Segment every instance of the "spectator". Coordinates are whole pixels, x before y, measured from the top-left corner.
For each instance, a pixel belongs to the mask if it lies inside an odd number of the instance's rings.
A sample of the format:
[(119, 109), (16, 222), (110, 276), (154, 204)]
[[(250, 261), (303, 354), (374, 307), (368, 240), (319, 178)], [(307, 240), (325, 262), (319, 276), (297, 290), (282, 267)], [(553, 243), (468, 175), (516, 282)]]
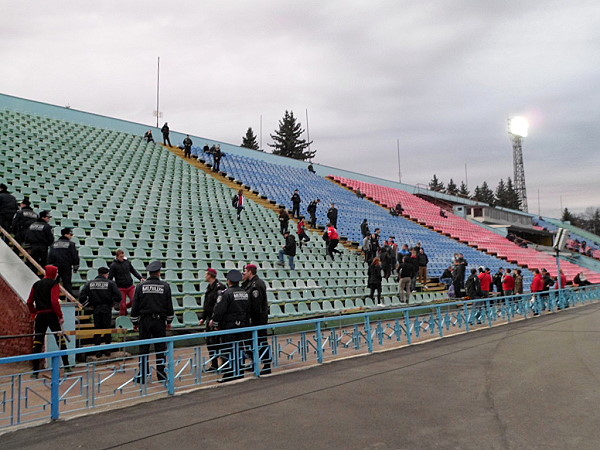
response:
[(320, 202), (320, 199), (316, 199), (311, 202), (307, 208), (307, 211), (310, 215), (310, 224), (313, 228), (316, 227), (316, 216), (317, 206)]
[(61, 237), (51, 245), (48, 258), (49, 263), (58, 267), (59, 278), (64, 288), (73, 296), (72, 274), (78, 271), (80, 263), (79, 255), (75, 244), (72, 240), (73, 234), (73, 229), (68, 227), (61, 230)]
[(391, 208), (389, 209), (390, 215), (391, 215), (395, 217), (398, 217), (399, 215), (395, 209), (396, 208)]
[(292, 217), (299, 218), (300, 216), (300, 209), (301, 197), (300, 197), (298, 189), (296, 189), (293, 194), (291, 198), (292, 204)]
[(334, 253), (341, 254), (342, 252), (336, 249), (339, 242), (339, 236), (338, 232), (333, 224), (329, 223), (328, 225), (327, 232), (328, 240), (327, 253), (334, 261)]
[(356, 192), (356, 196), (360, 199), (364, 199), (366, 196), (366, 194), (362, 193), (360, 189), (358, 188)]
[(476, 299), (482, 297), (480, 281), (477, 275), (477, 271), (474, 267), (470, 272), (470, 276), (467, 279), (465, 284), (466, 296), (471, 299)]
[[(139, 336), (141, 340), (166, 337), (166, 332), (171, 326), (174, 316), (171, 289), (169, 284), (161, 279), (161, 273), (162, 265), (160, 261), (153, 261), (146, 267), (149, 277), (136, 287), (131, 317), (136, 330), (139, 329)], [(149, 373), (149, 356), (150, 344), (139, 345), (140, 361), (140, 368), (139, 373), (134, 379), (135, 383), (145, 384)], [(166, 360), (165, 355), (166, 346), (164, 342), (154, 343), (154, 349), (156, 353), (156, 372), (158, 381), (164, 381), (168, 378), (165, 369)]]
[(413, 276), (411, 280), (411, 290), (412, 292), (416, 292), (416, 286), (417, 278), (419, 270), (419, 257), (417, 247), (416, 247), (411, 250), (411, 254), (409, 258), (409, 262), (414, 265), (414, 271)]
[(310, 239), (306, 232), (305, 223), (304, 217), (302, 216), (299, 221), (297, 225), (297, 228), (298, 240), (300, 248), (302, 248), (303, 242), (308, 242), (311, 240)]
[(334, 228), (337, 228), (338, 213), (338, 209), (336, 208), (334, 203), (332, 203), (327, 213), (327, 217), (329, 221)]
[(361, 224), (360, 228), (363, 239), (371, 234), (370, 231), (369, 227), (368, 220), (365, 218)]
[(429, 261), (427, 255), (422, 247), (420, 247), (418, 255), (418, 266), (419, 264), (418, 272), (418, 276), (421, 283), (424, 286), (427, 282), (427, 266)]
[(392, 250), (391, 255), (392, 253), (392, 265), (394, 271), (398, 263), (398, 246), (395, 242), (395, 238), (394, 236), (390, 236), (388, 240), (390, 246)]
[[(201, 326), (206, 324), (205, 332), (216, 331), (210, 324), (213, 313), (219, 294), (227, 288), (217, 279), (218, 272), (213, 268), (208, 268), (205, 274), (205, 280), (208, 284), (205, 292), (202, 315), (199, 324)], [(212, 372), (216, 372), (219, 366), (218, 361), (218, 354), (221, 348), (219, 336), (207, 336), (206, 341), (209, 357), (210, 365), (207, 371)]]
[(379, 241), (380, 233), (381, 232), (379, 228), (376, 228), (374, 232), (374, 233), (371, 234), (369, 248), (369, 255), (368, 260), (369, 262), (373, 260), (377, 255), (378, 254), (380, 249), (380, 245)]
[[(212, 319), (209, 325), (217, 330), (239, 329), (250, 326), (250, 316), (251, 306), (249, 294), (238, 285), (244, 276), (237, 270), (230, 270), (227, 275), (227, 280), (228, 288), (221, 293), (219, 300), (215, 306)], [(236, 353), (235, 348), (235, 343), (239, 342), (240, 347), (245, 348), (247, 344), (248, 333), (244, 332), (239, 332), (223, 335), (221, 338), (223, 349), (222, 355), (226, 369), (223, 373), (223, 377), (216, 382), (221, 383), (243, 378), (242, 362), (238, 356), (240, 354), (245, 354), (245, 352)]]
[[(109, 279), (114, 279), (121, 293), (122, 299), (120, 303), (119, 314), (121, 316), (127, 315), (127, 309), (132, 306), (132, 302), (135, 294), (135, 287), (133, 283), (132, 275), (142, 282), (146, 280), (137, 271), (126, 257), (125, 252), (120, 249), (116, 251), (114, 260), (109, 267)], [(131, 301), (127, 301), (128, 297)]]
[(531, 286), (531, 291), (532, 293), (541, 292), (544, 290), (544, 283), (542, 275), (539, 270), (540, 269), (534, 269), (534, 277)]
[(217, 145), (213, 153), (213, 171), (218, 172), (220, 171), (220, 164), (221, 160), (224, 155), (221, 150), (220, 145)]
[(191, 150), (193, 143), (189, 135), (186, 135), (186, 137), (183, 141), (184, 149), (184, 157), (187, 158), (191, 157)]
[(3, 229), (9, 233), (11, 233), (12, 229), (12, 222), (15, 215), (18, 209), (17, 201), (15, 197), (8, 191), (8, 187), (4, 184), (0, 184), (0, 225)]
[(280, 206), (279, 214), (278, 218), (280, 226), (280, 230), (281, 234), (283, 234), (287, 231), (288, 231), (289, 222), (290, 218), (288, 213), (284, 206)]
[(480, 281), (481, 297), (485, 298), (489, 297), (490, 292), (492, 287), (493, 280), (489, 268), (479, 267), (479, 273), (478, 277)]
[(412, 280), (415, 275), (415, 267), (411, 262), (409, 255), (403, 257), (402, 261), (399, 265), (398, 270), (399, 282), (399, 286), (400, 302), (408, 304), (411, 296), (411, 286)]
[(38, 219), (30, 225), (26, 233), (25, 242), (29, 245), (31, 257), (42, 267), (46, 265), (48, 254), (48, 250), (54, 241), (54, 237), (51, 226), (49, 224), (52, 217), (49, 211), (45, 210), (40, 212)]
[(167, 122), (165, 122), (165, 123), (161, 129), (161, 130), (163, 137), (163, 142), (166, 147), (167, 143), (168, 141), (168, 146), (171, 147), (172, 145), (169, 136), (169, 127)]
[(584, 286), (591, 285), (591, 284), (587, 279), (584, 273), (583, 272), (579, 272), (575, 277), (573, 281), (573, 284), (577, 286)]
[(384, 275), (383, 275), (386, 280), (388, 280), (392, 272), (394, 266), (393, 253), (393, 249), (390, 245), (389, 241), (384, 241), (384, 245), (381, 249), (380, 254), (380, 258)]
[(496, 289), (496, 291), (502, 295), (502, 278), (504, 275), (504, 270), (501, 266), (496, 273), (493, 278), (493, 283)]
[(19, 204), (20, 209), (14, 216), (12, 223), (12, 232), (14, 233), (15, 239), (21, 246), (25, 241), (26, 233), (30, 225), (38, 219), (38, 215), (32, 210), (30, 200), (26, 197)]
[(405, 256), (410, 256), (410, 252), (408, 244), (403, 244), (403, 245), (400, 251), (399, 249), (399, 254), (402, 259)]
[(517, 269), (516, 268), (514, 277), (515, 281), (515, 295), (519, 295), (523, 294), (523, 278), (521, 269)]
[[(98, 268), (98, 276), (93, 280), (88, 281), (81, 290), (79, 299), (82, 303), (86, 303), (93, 308), (93, 320), (95, 329), (108, 329), (112, 328), (112, 310), (115, 305), (118, 305), (121, 300), (121, 294), (115, 282), (108, 279), (109, 269), (105, 267)], [(104, 344), (111, 344), (112, 340), (112, 335), (110, 331), (104, 335), (98, 334), (94, 334), (94, 345), (99, 346), (104, 340)], [(109, 357), (112, 353), (108, 350), (104, 352), (96, 352), (96, 358), (105, 355)]]
[(554, 284), (555, 282), (554, 280), (549, 273), (544, 267), (541, 271), (544, 283), (544, 291), (548, 291)]
[(370, 298), (374, 300), (374, 294), (377, 290), (377, 301), (379, 305), (383, 305), (381, 297), (382, 287), (382, 271), (381, 262), (379, 257), (375, 257), (369, 267), (368, 272), (368, 277), (367, 286), (370, 290)]
[[(48, 328), (53, 332), (57, 343), (61, 350), (66, 350), (66, 344), (64, 336), (60, 335), (64, 321), (63, 315), (59, 300), (60, 288), (56, 279), (58, 275), (58, 268), (48, 264), (45, 268), (45, 275), (43, 279), (39, 280), (33, 284), (27, 303), (28, 308), (34, 322), (34, 327), (35, 333), (33, 343), (33, 353), (38, 353), (42, 352), (46, 332)], [(32, 378), (38, 378), (41, 359), (32, 360), (33, 369)], [(65, 372), (71, 372), (67, 355), (63, 355), (62, 360)]]
[(238, 222), (241, 218), (241, 213), (244, 209), (245, 205), (245, 200), (246, 200), (242, 189), (240, 189), (237, 194), (233, 196), (232, 203), (235, 208), (236, 208)]
[(440, 208), (439, 215), (443, 218), (447, 218), (447, 215), (445, 211), (444, 210)]
[(152, 143), (154, 142), (153, 135), (151, 130), (149, 130), (144, 134), (144, 138), (145, 138), (147, 143)]
[(515, 287), (515, 280), (511, 273), (511, 269), (507, 267), (506, 272), (502, 278), (502, 285), (503, 295), (506, 296), (510, 296), (514, 295)]
[(440, 278), (440, 283), (442, 283), (446, 284), (446, 288), (452, 284), (453, 275), (452, 277), (453, 266), (449, 266), (449, 267), (445, 269)]
[(464, 294), (463, 293), (465, 276), (466, 266), (463, 259), (459, 258), (454, 262), (453, 280), (454, 294), (455, 298), (462, 298)]
[(371, 243), (371, 235), (364, 237), (362, 244), (362, 251), (364, 255), (364, 262), (368, 264), (372, 260), (370, 259), (371, 251), (370, 253)]
[(400, 202), (398, 202), (394, 209), (395, 209), (397, 215), (403, 215), (404, 211)]
[(308, 168), (308, 171), (314, 174), (315, 173), (316, 173), (312, 164), (309, 164), (307, 170)]
[[(250, 321), (252, 326), (258, 326), (268, 324), (269, 309), (266, 284), (257, 275), (257, 266), (253, 264), (247, 264), (243, 276), (242, 288), (248, 292), (250, 301)], [(271, 374), (271, 354), (268, 342), (266, 329), (258, 330), (258, 337), (259, 357), (263, 365), (260, 371), (260, 375)]]
[(557, 276), (557, 281), (559, 281), (559, 283), (556, 283), (556, 289), (562, 289), (566, 288), (567, 283), (567, 279), (562, 269), (560, 269), (559, 276), (558, 278)]
[(289, 266), (291, 270), (295, 270), (294, 258), (296, 255), (296, 242), (294, 236), (290, 234), (289, 230), (285, 230), (284, 234), (285, 240), (285, 245), (279, 250), (278, 259), (279, 259), (278, 263), (281, 267), (285, 267), (284, 255), (288, 257)]

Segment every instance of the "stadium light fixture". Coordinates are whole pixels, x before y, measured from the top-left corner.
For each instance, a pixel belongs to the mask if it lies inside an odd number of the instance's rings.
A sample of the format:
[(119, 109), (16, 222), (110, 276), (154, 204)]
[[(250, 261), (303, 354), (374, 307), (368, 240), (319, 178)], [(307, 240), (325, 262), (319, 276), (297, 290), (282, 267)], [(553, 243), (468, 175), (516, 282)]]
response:
[(509, 130), (512, 135), (518, 136), (523, 138), (527, 137), (529, 124), (526, 118), (519, 116), (510, 119), (509, 124)]

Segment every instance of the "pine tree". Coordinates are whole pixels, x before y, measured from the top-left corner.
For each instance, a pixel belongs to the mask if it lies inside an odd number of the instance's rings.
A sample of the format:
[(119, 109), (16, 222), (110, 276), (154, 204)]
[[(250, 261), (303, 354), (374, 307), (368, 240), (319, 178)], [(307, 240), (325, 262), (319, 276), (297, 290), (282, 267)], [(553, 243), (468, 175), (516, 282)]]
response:
[(255, 150), (259, 150), (259, 145), (258, 145), (256, 136), (254, 134), (253, 130), (250, 126), (247, 131), (245, 136), (243, 136), (242, 141), (241, 147), (249, 148)]
[(481, 199), (480, 201), (487, 203), (491, 206), (495, 206), (495, 198), (494, 193), (489, 187), (486, 181), (484, 181), (481, 186), (480, 191)]
[(273, 154), (300, 160), (306, 160), (314, 157), (316, 151), (305, 150), (312, 142), (308, 142), (300, 137), (304, 132), (299, 122), (297, 123), (292, 111), (286, 111), (283, 119), (279, 121), (279, 130), (275, 130), (275, 134), (270, 135), (274, 142), (273, 144), (267, 144), (274, 149)]
[(505, 207), (507, 206), (507, 198), (506, 187), (504, 182), (501, 178), (496, 189), (495, 194), (495, 202), (496, 206)]
[(436, 175), (434, 174), (432, 179), (429, 184), (429, 189), (436, 192), (443, 192), (445, 188), (443, 183), (439, 181)]
[(564, 210), (561, 219), (564, 222), (569, 222), (573, 223), (574, 219), (574, 217), (568, 209), (569, 208), (564, 208)]
[(458, 189), (456, 185), (453, 180), (454, 179), (450, 179), (446, 187), (446, 193), (450, 195), (457, 195), (458, 193)]
[(469, 199), (470, 193), (467, 186), (464, 182), (465, 181), (461, 181), (461, 184), (458, 193), (461, 197), (462, 196)]
[(521, 201), (518, 193), (515, 189), (512, 181), (510, 177), (509, 177), (506, 184), (506, 207), (512, 209), (516, 210), (520, 210), (521, 206)]

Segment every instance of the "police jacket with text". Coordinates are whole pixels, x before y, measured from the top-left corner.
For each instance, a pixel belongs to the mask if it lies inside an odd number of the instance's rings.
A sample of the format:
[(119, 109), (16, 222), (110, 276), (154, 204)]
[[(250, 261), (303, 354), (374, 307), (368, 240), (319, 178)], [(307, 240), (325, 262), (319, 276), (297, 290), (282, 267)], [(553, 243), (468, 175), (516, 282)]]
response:
[(75, 243), (68, 238), (61, 236), (58, 240), (51, 245), (49, 253), (48, 263), (60, 267), (69, 267), (73, 266), (78, 267), (80, 263), (78, 252)]
[(206, 291), (203, 306), (203, 310), (201, 319), (207, 321), (211, 320), (213, 314), (214, 308), (218, 298), (220, 292), (225, 290), (227, 288), (217, 280), (213, 281), (215, 282), (208, 284)]
[(12, 218), (17, 211), (18, 207), (17, 201), (15, 197), (7, 191), (0, 192), (0, 216), (7, 216)]
[(234, 286), (223, 291), (217, 300), (213, 313), (213, 325), (219, 329), (230, 329), (246, 327), (250, 325), (250, 305), (249, 294), (245, 290), (238, 286)]
[(247, 280), (242, 284), (242, 288), (248, 292), (250, 300), (250, 319), (253, 326), (268, 324), (269, 309), (266, 284), (258, 276), (254, 276), (251, 280)]
[(30, 225), (38, 219), (38, 215), (34, 212), (32, 208), (28, 206), (23, 207), (23, 208), (16, 212), (13, 219), (12, 226), (13, 231), (15, 234), (24, 231), (28, 229)]
[(26, 242), (33, 246), (48, 247), (53, 244), (54, 240), (54, 236), (52, 231), (52, 227), (43, 219), (38, 219), (30, 225), (26, 233)]
[(132, 323), (137, 324), (141, 318), (156, 315), (170, 324), (174, 318), (174, 314), (171, 291), (169, 284), (155, 276), (151, 276), (145, 281), (138, 285), (135, 292), (131, 314)]
[(100, 275), (94, 279), (86, 283), (80, 292), (79, 300), (83, 303), (88, 302), (90, 306), (93, 306), (95, 311), (102, 312), (110, 312), (113, 306), (121, 301), (121, 294), (115, 282)]

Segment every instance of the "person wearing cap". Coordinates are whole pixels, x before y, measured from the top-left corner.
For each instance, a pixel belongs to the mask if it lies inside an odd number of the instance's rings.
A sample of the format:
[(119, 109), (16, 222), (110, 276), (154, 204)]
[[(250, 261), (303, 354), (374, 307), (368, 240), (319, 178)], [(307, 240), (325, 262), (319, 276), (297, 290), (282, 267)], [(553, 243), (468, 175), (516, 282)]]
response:
[[(218, 272), (213, 268), (208, 268), (205, 275), (205, 279), (208, 284), (204, 299), (202, 315), (200, 321), (200, 326), (206, 324), (206, 332), (214, 331), (214, 328), (210, 324), (216, 302), (220, 293), (226, 289), (226, 286), (217, 280)], [(218, 355), (220, 348), (220, 336), (209, 336), (206, 340), (210, 363), (208, 371), (216, 371), (218, 368)]]
[(48, 263), (58, 267), (59, 279), (65, 289), (73, 296), (72, 277), (72, 273), (76, 272), (79, 268), (80, 262), (79, 255), (75, 243), (71, 240), (73, 236), (73, 232), (72, 228), (63, 228), (61, 231), (61, 237), (51, 245), (48, 257)]
[(46, 210), (40, 212), (39, 217), (36, 221), (31, 224), (26, 232), (25, 241), (30, 247), (30, 255), (41, 267), (45, 266), (47, 260), (49, 247), (54, 243), (54, 237), (51, 226), (49, 224), (51, 217), (50, 212)]
[(338, 209), (336, 208), (334, 203), (332, 203), (327, 213), (327, 217), (329, 221), (334, 228), (337, 228), (338, 213)]
[(300, 205), (302, 201), (300, 196), (299, 193), (298, 189), (296, 189), (293, 194), (291, 198), (292, 204), (292, 217), (300, 218)]
[[(122, 299), (119, 310), (119, 315), (123, 316), (127, 315), (127, 310), (131, 305), (135, 291), (132, 275), (141, 281), (145, 280), (137, 271), (126, 257), (125, 252), (120, 249), (115, 252), (115, 260), (109, 265), (109, 279), (114, 279), (122, 295)], [(126, 302), (129, 297), (130, 302)]]
[(22, 245), (25, 240), (25, 235), (30, 225), (38, 219), (38, 216), (31, 207), (31, 203), (26, 196), (19, 204), (20, 209), (17, 211), (12, 220), (12, 231), (17, 242)]
[(296, 255), (296, 244), (295, 237), (290, 234), (289, 230), (285, 230), (284, 234), (285, 240), (285, 245), (279, 250), (278, 257), (278, 262), (277, 264), (285, 268), (284, 255), (288, 257), (289, 266), (291, 270), (295, 270), (294, 258)]
[[(243, 276), (242, 288), (248, 292), (250, 301), (250, 321), (252, 326), (268, 325), (269, 307), (267, 296), (267, 288), (264, 282), (257, 274), (258, 267), (253, 264), (247, 264)], [(264, 365), (259, 373), (263, 375), (271, 373), (271, 363), (270, 348), (268, 344), (267, 333), (266, 328), (258, 331), (258, 338), (259, 356)]]
[(163, 137), (163, 142), (166, 147), (168, 141), (168, 146), (171, 147), (172, 145), (170, 140), (169, 135), (170, 130), (167, 122), (165, 122), (161, 129), (161, 130)]
[[(112, 310), (114, 305), (118, 304), (121, 300), (121, 294), (115, 282), (108, 279), (109, 269), (106, 267), (100, 267), (96, 278), (87, 282), (81, 289), (79, 299), (81, 303), (86, 303), (93, 308), (94, 329), (108, 329), (112, 328)], [(94, 345), (109, 344), (112, 342), (112, 334), (109, 332), (103, 335), (99, 334), (94, 334)], [(96, 356), (101, 357), (103, 352), (97, 352)], [(111, 351), (107, 351), (103, 354), (110, 356)]]
[(184, 157), (187, 158), (191, 157), (191, 150), (193, 143), (189, 135), (186, 135), (186, 137), (183, 141), (184, 149)]
[(316, 223), (317, 217), (316, 218), (317, 208), (318, 204), (320, 203), (320, 199), (316, 199), (316, 200), (311, 201), (308, 207), (307, 206), (307, 211), (310, 215), (310, 219), (309, 223), (313, 228), (316, 227)]
[(4, 228), (9, 234), (12, 230), (12, 221), (14, 216), (18, 209), (17, 201), (15, 197), (8, 191), (8, 187), (4, 184), (0, 184), (0, 227)]
[[(250, 326), (250, 301), (248, 293), (238, 285), (244, 276), (237, 270), (230, 270), (227, 275), (228, 288), (222, 292), (217, 299), (212, 318), (208, 325), (217, 330), (239, 329)], [(246, 349), (249, 336), (247, 332), (237, 332), (221, 336), (221, 341), (223, 345), (222, 357), (226, 368), (222, 378), (217, 382), (225, 382), (243, 378), (242, 360)]]
[[(33, 353), (38, 353), (42, 352), (46, 332), (48, 328), (53, 332), (56, 340), (61, 350), (66, 350), (66, 343), (64, 337), (59, 335), (62, 331), (61, 327), (64, 322), (63, 315), (59, 300), (60, 288), (57, 280), (58, 270), (57, 266), (47, 265), (45, 268), (45, 275), (43, 279), (39, 280), (33, 284), (27, 303), (28, 308), (34, 323), (34, 328)], [(38, 372), (40, 368), (40, 359), (32, 360), (33, 370), (32, 378), (38, 378)], [(68, 357), (63, 354), (62, 361), (66, 371), (70, 371)]]
[[(131, 314), (131, 319), (135, 329), (139, 329), (139, 339), (166, 338), (166, 332), (174, 318), (171, 289), (168, 283), (160, 279), (162, 265), (160, 261), (153, 261), (146, 268), (149, 274), (148, 278), (136, 287)], [(150, 344), (142, 344), (140, 348), (140, 371), (134, 381), (142, 384), (146, 382), (149, 372), (149, 358)], [(167, 377), (165, 371), (165, 356), (166, 344), (163, 342), (154, 344), (154, 349), (156, 353), (156, 369), (158, 381), (164, 381)]]

